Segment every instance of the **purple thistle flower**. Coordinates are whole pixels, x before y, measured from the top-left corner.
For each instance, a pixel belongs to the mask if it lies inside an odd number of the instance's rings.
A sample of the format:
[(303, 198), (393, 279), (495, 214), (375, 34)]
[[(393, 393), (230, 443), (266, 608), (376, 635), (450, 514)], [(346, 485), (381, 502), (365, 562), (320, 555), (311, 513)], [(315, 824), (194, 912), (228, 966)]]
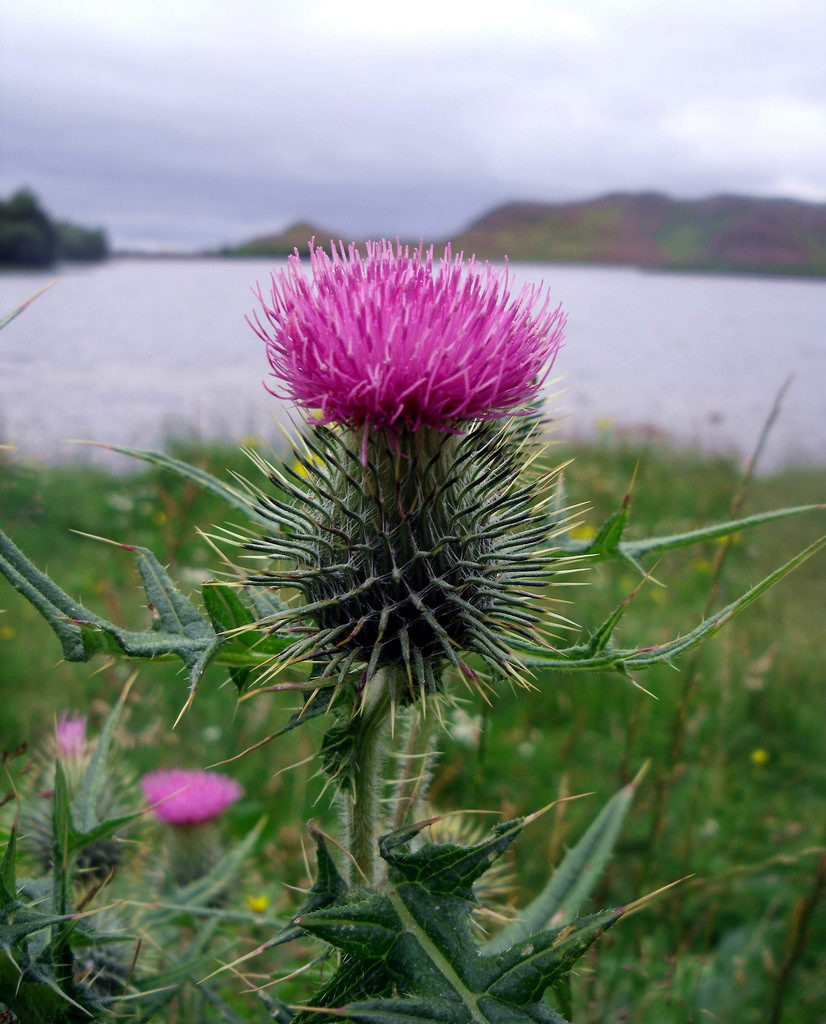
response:
[(496, 418), (521, 410), (539, 391), (561, 342), (565, 316), (538, 287), (526, 284), (514, 298), (510, 298), (508, 269), (500, 270), (452, 255), (450, 246), (434, 268), (433, 249), (412, 249), (385, 240), (367, 243), (365, 258), (352, 246), (328, 253), (310, 244), (313, 283), (304, 276), (297, 250), (289, 259), (287, 269), (273, 274), (270, 301), (257, 289), (265, 321), (256, 314), (250, 324), (266, 345), (273, 376), (281, 383), (271, 392), (302, 407), (321, 410), (321, 423), (338, 422), (366, 428), (385, 428), (395, 433), (431, 428), (448, 432), (464, 421)]
[(71, 715), (64, 711), (60, 716), (55, 729), (55, 737), (59, 756), (67, 759), (78, 758), (83, 755), (86, 744), (86, 728), (87, 720), (85, 716)]
[(201, 824), (213, 820), (244, 794), (241, 785), (229, 776), (214, 772), (174, 768), (146, 773), (140, 781), (145, 798), (152, 805), (152, 811), (159, 820), (175, 826), (189, 826)]

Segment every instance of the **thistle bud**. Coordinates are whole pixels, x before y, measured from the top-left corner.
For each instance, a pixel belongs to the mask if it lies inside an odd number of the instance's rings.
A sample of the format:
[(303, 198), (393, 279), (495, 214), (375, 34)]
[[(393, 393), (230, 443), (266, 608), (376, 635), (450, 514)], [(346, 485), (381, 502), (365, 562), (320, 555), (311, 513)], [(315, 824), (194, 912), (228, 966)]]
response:
[[(87, 720), (85, 716), (62, 712), (54, 729), (38, 753), (40, 790), (25, 803), (21, 816), (25, 842), (42, 870), (49, 871), (53, 860), (53, 787), (56, 761), (60, 761), (70, 798), (74, 799), (83, 787), (96, 744), (87, 737)], [(86, 843), (75, 855), (75, 878), (80, 885), (95, 886), (117, 870), (123, 861), (123, 838), (118, 833)], [(100, 820), (128, 814), (132, 803), (132, 781), (122, 768), (106, 764), (105, 783), (100, 786), (95, 809)]]

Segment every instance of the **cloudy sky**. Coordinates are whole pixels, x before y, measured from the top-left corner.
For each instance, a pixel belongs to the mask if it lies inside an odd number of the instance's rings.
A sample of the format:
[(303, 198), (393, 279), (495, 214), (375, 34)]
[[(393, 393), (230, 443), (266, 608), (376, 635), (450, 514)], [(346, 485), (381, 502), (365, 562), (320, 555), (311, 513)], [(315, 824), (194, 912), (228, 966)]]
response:
[(446, 237), (497, 203), (514, 199), (565, 200), (616, 190), (655, 189), (686, 197), (726, 191), (826, 200), (826, 4), (821, 0), (589, 0), (486, 2), (482, 0), (111, 0), (0, 0), (0, 195), (26, 183), (60, 217), (104, 225), (118, 244), (210, 245), (280, 228), (301, 217), (340, 233)]

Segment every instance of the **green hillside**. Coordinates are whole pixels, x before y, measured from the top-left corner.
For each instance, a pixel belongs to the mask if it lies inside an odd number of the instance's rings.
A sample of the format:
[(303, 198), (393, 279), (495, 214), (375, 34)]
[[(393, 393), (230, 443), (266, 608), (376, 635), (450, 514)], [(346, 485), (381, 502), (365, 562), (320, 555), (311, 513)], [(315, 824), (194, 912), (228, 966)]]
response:
[[(701, 200), (676, 200), (658, 193), (617, 193), (586, 201), (556, 204), (529, 202), (511, 202), (487, 213), (452, 238), (436, 240), (437, 248), (450, 240), (454, 248), (489, 259), (509, 257), (514, 260), (625, 265), (664, 269), (826, 276), (826, 205), (792, 200), (719, 195)], [(285, 231), (257, 237), (238, 246), (222, 249), (220, 255), (285, 256), (296, 248), (305, 252), (311, 236), (323, 245), (340, 234), (301, 221)]]
[(512, 259), (619, 264), (656, 268), (776, 273), (819, 276), (826, 275), (826, 205), (787, 200), (721, 196), (698, 200), (675, 200), (658, 193), (614, 194), (581, 203), (552, 204), (511, 203), (489, 212), (457, 237), (454, 245), (487, 258), (500, 258), (506, 254)]

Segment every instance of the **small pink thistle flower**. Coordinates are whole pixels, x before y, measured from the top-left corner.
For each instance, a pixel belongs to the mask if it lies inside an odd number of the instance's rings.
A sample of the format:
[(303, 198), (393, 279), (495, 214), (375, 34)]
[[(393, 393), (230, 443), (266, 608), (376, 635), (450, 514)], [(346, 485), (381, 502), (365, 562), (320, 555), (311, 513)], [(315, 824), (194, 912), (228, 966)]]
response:
[(66, 759), (73, 759), (81, 757), (85, 751), (86, 741), (86, 728), (87, 720), (85, 716), (75, 715), (70, 716), (67, 712), (63, 712), (60, 717), (55, 728), (55, 737), (59, 756)]
[(384, 241), (367, 243), (365, 258), (352, 246), (328, 253), (310, 244), (313, 283), (302, 274), (299, 252), (290, 257), (287, 269), (273, 274), (270, 301), (257, 289), (265, 323), (255, 313), (250, 325), (265, 343), (273, 375), (281, 384), (271, 392), (306, 409), (321, 409), (321, 423), (337, 422), (356, 427), (385, 428), (395, 433), (431, 428), (448, 432), (464, 421), (496, 418), (520, 411), (539, 391), (561, 342), (565, 316), (537, 286), (525, 285), (514, 299), (508, 294), (509, 273), (452, 254), (449, 245), (434, 269), (432, 246), (427, 252)]
[(241, 785), (229, 776), (214, 772), (174, 768), (167, 770), (159, 770), (145, 774), (141, 780), (142, 790), (156, 817), (165, 823), (177, 826), (191, 826), (205, 823), (218, 817), (244, 793)]

